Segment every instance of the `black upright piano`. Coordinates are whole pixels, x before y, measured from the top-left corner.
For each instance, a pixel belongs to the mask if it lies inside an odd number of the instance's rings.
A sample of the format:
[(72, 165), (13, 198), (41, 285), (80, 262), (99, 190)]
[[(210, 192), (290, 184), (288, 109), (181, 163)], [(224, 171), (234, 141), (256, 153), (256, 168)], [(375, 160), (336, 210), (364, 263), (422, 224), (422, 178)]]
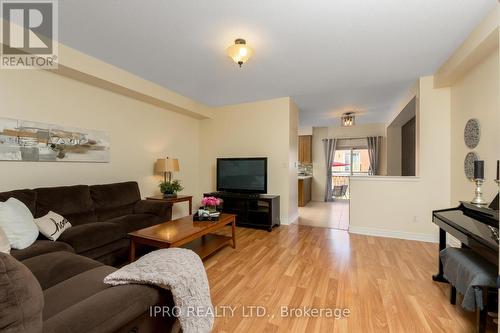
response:
[[(433, 211), (433, 222), (439, 226), (439, 251), (443, 250), (446, 246), (446, 234), (448, 233), (456, 238), (462, 243), (462, 247), (469, 248), (477, 253), (498, 267), (499, 261), (499, 211), (483, 206), (479, 206), (466, 202), (462, 202), (459, 206), (455, 208), (446, 209)], [(439, 258), (439, 269), (437, 274), (433, 276), (433, 281), (447, 282), (443, 275), (443, 266)]]

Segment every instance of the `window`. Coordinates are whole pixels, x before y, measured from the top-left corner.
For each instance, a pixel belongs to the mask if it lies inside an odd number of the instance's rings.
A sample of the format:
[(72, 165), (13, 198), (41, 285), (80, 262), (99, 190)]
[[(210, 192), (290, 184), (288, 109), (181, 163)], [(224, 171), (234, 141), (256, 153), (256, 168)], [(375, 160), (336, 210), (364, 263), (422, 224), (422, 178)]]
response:
[(349, 149), (336, 150), (334, 158), (334, 162), (332, 166), (332, 173), (337, 176), (365, 175), (368, 175), (370, 166), (369, 158), (368, 149), (362, 149), (353, 148)]

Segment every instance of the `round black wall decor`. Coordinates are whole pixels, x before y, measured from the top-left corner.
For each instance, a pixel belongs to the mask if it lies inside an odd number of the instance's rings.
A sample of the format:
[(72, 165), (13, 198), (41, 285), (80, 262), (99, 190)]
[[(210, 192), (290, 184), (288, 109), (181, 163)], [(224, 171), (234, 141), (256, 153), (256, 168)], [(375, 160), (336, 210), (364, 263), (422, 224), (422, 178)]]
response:
[(480, 125), (478, 120), (476, 119), (469, 119), (466, 124), (464, 131), (464, 139), (465, 143), (468, 148), (472, 149), (476, 148), (479, 143), (480, 139)]
[(464, 162), (464, 170), (465, 174), (468, 179), (473, 180), (474, 176), (474, 161), (479, 160), (479, 159), (478, 155), (474, 152), (469, 152), (466, 156)]

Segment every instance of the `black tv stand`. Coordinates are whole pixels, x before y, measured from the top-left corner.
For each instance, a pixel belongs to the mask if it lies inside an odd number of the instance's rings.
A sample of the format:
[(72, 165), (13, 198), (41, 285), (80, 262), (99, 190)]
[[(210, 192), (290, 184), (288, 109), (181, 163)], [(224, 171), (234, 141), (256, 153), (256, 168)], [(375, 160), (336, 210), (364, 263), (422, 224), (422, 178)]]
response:
[(237, 216), (236, 222), (238, 226), (266, 229), (272, 232), (272, 227), (280, 225), (280, 199), (279, 195), (258, 194), (246, 193), (220, 192), (212, 192), (210, 193), (205, 193), (204, 196), (213, 196), (223, 200), (222, 208), (222, 212), (227, 213), (236, 214)]
[(218, 196), (230, 197), (237, 198), (244, 198), (257, 199), (261, 196), (260, 195), (259, 193), (245, 193), (235, 192), (221, 191), (217, 191), (219, 192), (208, 193), (209, 195)]

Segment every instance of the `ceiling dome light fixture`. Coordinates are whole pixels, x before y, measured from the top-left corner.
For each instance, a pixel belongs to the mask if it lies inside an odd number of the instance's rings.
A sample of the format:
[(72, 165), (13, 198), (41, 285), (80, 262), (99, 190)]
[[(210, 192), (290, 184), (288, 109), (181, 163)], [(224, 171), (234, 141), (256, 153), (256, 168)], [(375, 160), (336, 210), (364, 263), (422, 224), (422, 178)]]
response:
[(343, 127), (351, 127), (355, 125), (355, 116), (353, 112), (346, 112), (348, 113), (344, 113), (341, 118), (341, 123)]
[(247, 62), (249, 58), (253, 55), (253, 51), (246, 43), (245, 39), (236, 39), (235, 44), (230, 46), (226, 49), (228, 56), (232, 58), (239, 66), (241, 68), (243, 64)]

